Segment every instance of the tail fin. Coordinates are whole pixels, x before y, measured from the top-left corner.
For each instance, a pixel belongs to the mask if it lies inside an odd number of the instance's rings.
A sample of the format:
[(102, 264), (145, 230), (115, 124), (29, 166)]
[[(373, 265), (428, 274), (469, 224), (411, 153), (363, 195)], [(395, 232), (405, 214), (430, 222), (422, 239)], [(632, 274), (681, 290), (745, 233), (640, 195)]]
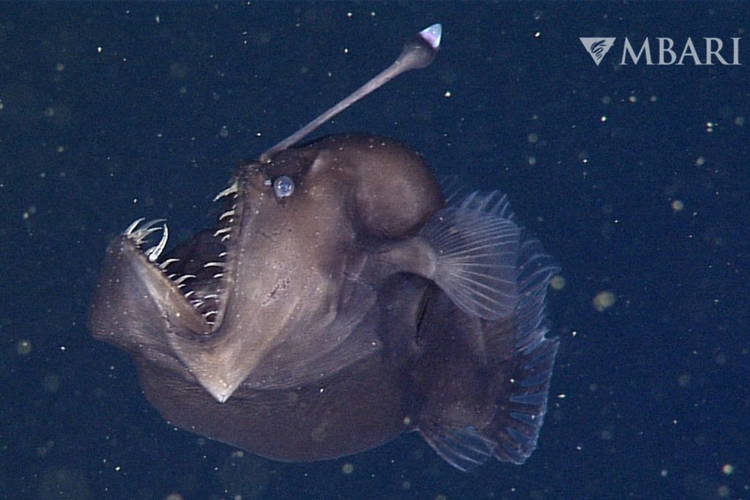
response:
[(523, 363), (517, 369), (516, 376), (511, 375), (505, 382), (505, 388), (501, 390), (496, 401), (497, 411), (492, 421), (483, 431), (500, 446), (494, 448), (493, 454), (498, 460), (519, 464), (523, 464), (535, 449), (546, 411), (549, 387), (554, 361), (559, 344), (558, 339), (545, 339), (543, 342), (536, 344), (531, 352), (523, 358)]
[(459, 470), (468, 471), (494, 457), (500, 461), (523, 464), (535, 449), (546, 411), (550, 380), (555, 357), (559, 343), (557, 339), (546, 339), (534, 346), (533, 350), (498, 366), (494, 381), (485, 380), (490, 386), (495, 381), (499, 386), (489, 389), (488, 402), (493, 410), (489, 419), (474, 425), (456, 426), (450, 416), (422, 415), (417, 427), (421, 435), (442, 458)]
[(439, 455), (456, 468), (466, 471), (494, 457), (498, 460), (520, 464), (528, 458), (535, 448), (546, 411), (550, 380), (559, 341), (545, 338), (548, 328), (544, 312), (547, 287), (551, 278), (559, 270), (551, 258), (544, 253), (540, 243), (527, 235), (517, 225), (505, 199), (492, 196), (485, 198), (472, 195), (459, 207), (472, 209), (476, 219), (495, 218), (499, 222), (484, 225), (504, 227), (507, 234), (513, 233), (510, 226), (515, 227), (518, 238), (517, 255), (511, 260), (505, 252), (501, 255), (504, 263), (513, 262), (516, 271), (506, 274), (515, 277), (515, 286), (507, 287), (504, 291), (514, 290), (517, 300), (504, 300), (515, 305), (512, 311), (502, 311), (501, 316), (474, 313), (446, 289), (428, 308), (420, 328), (421, 356), (412, 373), (416, 380), (415, 391), (425, 400), (416, 425), (421, 434)]

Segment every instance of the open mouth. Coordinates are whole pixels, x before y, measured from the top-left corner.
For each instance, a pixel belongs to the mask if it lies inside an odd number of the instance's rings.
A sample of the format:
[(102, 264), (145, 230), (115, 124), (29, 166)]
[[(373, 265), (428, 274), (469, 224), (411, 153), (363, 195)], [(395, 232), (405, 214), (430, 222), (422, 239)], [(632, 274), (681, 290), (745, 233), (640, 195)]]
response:
[[(136, 220), (123, 232), (123, 236), (135, 246), (153, 267), (159, 269), (184, 298), (203, 318), (211, 331), (216, 330), (221, 323), (228, 295), (229, 268), (232, 262), (231, 255), (231, 241), (238, 229), (238, 180), (234, 179), (231, 185), (217, 195), (213, 200), (223, 203), (215, 228), (203, 230), (193, 237), (165, 252), (169, 238), (169, 230), (164, 218), (147, 221), (143, 218)], [(161, 232), (161, 237), (157, 243), (153, 245), (153, 236)]]

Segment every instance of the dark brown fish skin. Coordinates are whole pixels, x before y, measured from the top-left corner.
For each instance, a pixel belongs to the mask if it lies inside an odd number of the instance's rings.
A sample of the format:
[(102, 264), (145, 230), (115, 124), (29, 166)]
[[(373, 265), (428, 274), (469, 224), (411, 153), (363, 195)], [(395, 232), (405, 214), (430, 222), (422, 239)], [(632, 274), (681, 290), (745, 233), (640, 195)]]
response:
[(170, 371), (160, 369), (142, 358), (138, 363), (140, 380), (145, 394), (168, 421), (182, 428), (244, 449), (264, 457), (281, 461), (304, 461), (332, 459), (374, 448), (397, 437), (408, 428), (406, 419), (408, 403), (393, 371), (387, 370), (378, 356), (371, 356), (352, 365), (322, 382), (293, 389), (271, 390), (267, 391), (239, 388), (226, 403), (219, 403), (203, 388)]
[[(281, 461), (304, 461), (336, 458), (376, 447), (406, 431), (418, 430), (440, 455), (457, 468), (466, 471), (492, 457), (521, 464), (534, 449), (545, 412), (551, 372), (558, 343), (545, 337), (544, 303), (547, 284), (555, 268), (536, 241), (515, 231), (514, 255), (503, 257), (517, 269), (517, 293), (507, 299), (513, 312), (495, 320), (482, 319), (456, 305), (428, 276), (429, 259), (419, 232), (445, 206), (444, 198), (431, 170), (419, 155), (392, 140), (365, 134), (332, 136), (275, 154), (269, 163), (245, 162), (236, 170), (236, 198), (228, 197), (224, 209), (233, 214), (216, 227), (231, 229), (225, 242), (210, 229), (181, 244), (158, 262), (180, 258), (164, 273), (129, 236), (120, 236), (110, 245), (91, 309), (90, 326), (95, 337), (121, 347), (133, 357), (145, 395), (167, 420), (184, 429)], [(195, 275), (188, 288), (205, 299), (199, 308), (190, 304), (168, 273)], [(293, 178), (297, 188), (287, 199), (274, 197), (273, 180), (283, 175)], [(205, 266), (226, 252), (222, 279), (215, 279), (213, 268)], [(490, 208), (484, 216), (513, 219), (502, 199), (494, 213)], [(217, 309), (215, 326), (204, 319), (206, 309)]]
[[(95, 336), (119, 346), (134, 355), (146, 396), (175, 425), (251, 450), (266, 457), (284, 460), (304, 460), (332, 458), (367, 449), (394, 438), (407, 427), (408, 396), (401, 384), (400, 366), (406, 361), (408, 339), (416, 334), (416, 307), (429, 282), (411, 278), (405, 287), (390, 262), (377, 258), (389, 244), (413, 234), (444, 204), (440, 188), (427, 164), (414, 152), (388, 139), (366, 135), (332, 136), (306, 146), (279, 152), (270, 164), (248, 163), (238, 169), (240, 203), (246, 212), (238, 222), (246, 231), (235, 244), (239, 248), (238, 267), (288, 265), (288, 275), (307, 279), (305, 286), (334, 287), (318, 301), (297, 305), (290, 315), (316, 319), (318, 311), (336, 310), (336, 318), (328, 331), (313, 324), (282, 324), (261, 332), (248, 330), (236, 308), (267, 318), (274, 304), (263, 307), (245, 293), (246, 283), (238, 279), (229, 297), (228, 311), (217, 332), (210, 332), (165, 278), (127, 238), (120, 237), (111, 245), (93, 304), (90, 324)], [(240, 348), (239, 344), (256, 338), (253, 348), (262, 351), (252, 359), (223, 356), (216, 360), (251, 365), (246, 378), (225, 403), (219, 403), (200, 385), (183, 359), (190, 358), (207, 372), (226, 369), (204, 356), (205, 351)], [(281, 202), (269, 195), (265, 180), (285, 174), (297, 180), (295, 195)], [(389, 316), (388, 330), (401, 337), (393, 341), (381, 335), (381, 311), (395, 308), (411, 315)], [(383, 344), (402, 344), (401, 353), (384, 356)], [(188, 250), (181, 253), (201, 252), (203, 242)], [(271, 290), (274, 283), (260, 283), (260, 290)]]

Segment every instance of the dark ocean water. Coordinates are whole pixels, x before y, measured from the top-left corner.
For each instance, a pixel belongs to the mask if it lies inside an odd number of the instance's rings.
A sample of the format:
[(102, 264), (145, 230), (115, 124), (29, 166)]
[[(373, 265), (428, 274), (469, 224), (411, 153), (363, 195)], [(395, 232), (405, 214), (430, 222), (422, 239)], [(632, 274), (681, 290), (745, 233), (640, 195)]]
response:
[[(3, 4), (0, 10), (0, 206), (0, 499), (58, 499), (247, 499), (750, 499), (750, 51), (750, 3), (727, 3), (407, 4), (356, 3), (148, 4)], [(142, 396), (133, 366), (123, 352), (91, 339), (86, 326), (87, 309), (108, 242), (137, 217), (167, 217), (176, 242), (210, 223), (211, 201), (242, 158), (253, 158), (388, 65), (405, 39), (433, 22), (444, 23), (443, 48), (431, 68), (404, 76), (340, 116), (318, 133), (365, 131), (391, 136), (423, 153), (440, 175), (456, 175), (466, 187), (507, 192), (519, 218), (562, 264), (565, 287), (550, 292), (551, 335), (561, 338), (546, 421), (537, 450), (523, 467), (493, 462), (467, 475), (451, 469), (415, 434), (377, 449), (333, 462), (282, 465), (170, 427)], [(722, 38), (729, 63), (732, 37), (739, 37), (739, 66), (620, 64), (625, 36), (638, 48), (647, 36), (656, 55), (657, 37), (671, 37), (679, 53), (689, 36), (705, 63), (704, 37)], [(578, 37), (617, 37), (610, 52), (597, 67)]]

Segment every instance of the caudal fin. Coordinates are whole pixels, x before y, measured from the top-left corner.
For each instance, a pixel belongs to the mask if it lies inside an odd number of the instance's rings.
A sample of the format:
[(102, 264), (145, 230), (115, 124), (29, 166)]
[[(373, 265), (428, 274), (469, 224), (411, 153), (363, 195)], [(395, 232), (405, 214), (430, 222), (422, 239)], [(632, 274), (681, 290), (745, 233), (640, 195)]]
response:
[(419, 392), (427, 397), (418, 426), (420, 433), (439, 455), (456, 468), (466, 471), (492, 458), (518, 464), (523, 463), (535, 449), (546, 411), (551, 376), (559, 341), (544, 337), (549, 330), (545, 316), (546, 292), (551, 278), (559, 269), (534, 238), (529, 237), (516, 223), (504, 197), (470, 195), (461, 205), (441, 211), (422, 234), (438, 251), (441, 273), (436, 272), (435, 282), (445, 294), (427, 311), (420, 334), (424, 342), (421, 359), (414, 371), (420, 379)]
[(546, 411), (551, 374), (559, 342), (555, 339), (545, 339), (526, 354), (509, 361), (515, 365), (510, 372), (502, 373), (503, 380), (495, 380), (503, 389), (495, 389), (491, 405), (495, 407), (491, 417), (484, 425), (457, 427), (451, 423), (450, 418), (426, 418), (418, 428), (422, 436), (441, 457), (459, 470), (468, 471), (494, 457), (500, 461), (523, 464), (535, 449)]

